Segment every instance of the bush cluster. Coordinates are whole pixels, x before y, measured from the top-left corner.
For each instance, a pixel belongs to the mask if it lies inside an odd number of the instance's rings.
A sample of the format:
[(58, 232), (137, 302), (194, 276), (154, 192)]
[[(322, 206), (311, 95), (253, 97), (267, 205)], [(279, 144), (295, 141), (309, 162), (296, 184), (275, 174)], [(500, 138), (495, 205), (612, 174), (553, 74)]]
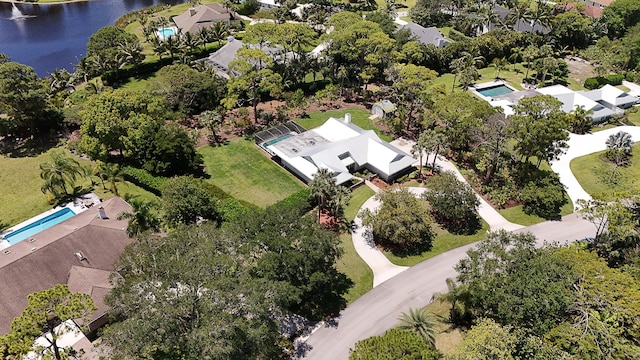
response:
[(158, 196), (161, 196), (161, 189), (167, 179), (165, 177), (157, 176), (152, 175), (151, 173), (143, 169), (137, 168), (130, 166), (126, 166), (123, 168), (123, 172), (125, 180), (130, 182)]
[(616, 85), (621, 85), (623, 80), (624, 80), (625, 76), (621, 74), (612, 74), (605, 77), (593, 77), (585, 79), (584, 87), (590, 90), (597, 89), (607, 84), (615, 86)]

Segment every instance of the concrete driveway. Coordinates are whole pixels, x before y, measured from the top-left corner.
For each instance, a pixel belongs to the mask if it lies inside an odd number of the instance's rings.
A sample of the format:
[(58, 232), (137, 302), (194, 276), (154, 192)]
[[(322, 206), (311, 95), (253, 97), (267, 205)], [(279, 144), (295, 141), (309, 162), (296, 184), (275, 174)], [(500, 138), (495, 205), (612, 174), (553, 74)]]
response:
[(569, 148), (567, 152), (561, 156), (558, 160), (551, 162), (551, 169), (558, 174), (561, 182), (565, 187), (566, 192), (572, 201), (575, 208), (579, 199), (588, 200), (592, 199), (590, 195), (583, 189), (573, 174), (570, 168), (570, 162), (575, 158), (596, 152), (606, 150), (606, 141), (609, 136), (620, 131), (628, 132), (631, 135), (634, 142), (640, 141), (640, 127), (630, 126), (621, 126), (614, 128), (583, 135), (570, 134), (570, 138), (568, 142)]

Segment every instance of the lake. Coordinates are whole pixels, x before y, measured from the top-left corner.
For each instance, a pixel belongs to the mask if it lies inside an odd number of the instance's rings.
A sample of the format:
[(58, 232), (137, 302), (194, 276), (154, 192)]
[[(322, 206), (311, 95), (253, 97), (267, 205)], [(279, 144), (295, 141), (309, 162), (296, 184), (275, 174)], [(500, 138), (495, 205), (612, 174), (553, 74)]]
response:
[(146, 7), (162, 3), (174, 5), (185, 2), (183, 0), (90, 0), (90, 1), (61, 4), (15, 4), (0, 2), (0, 51), (10, 56), (12, 60), (33, 67), (39, 76), (46, 76), (57, 68), (62, 68), (72, 71), (74, 66), (85, 53), (88, 40), (90, 36), (102, 27), (114, 24), (115, 20), (126, 13)]

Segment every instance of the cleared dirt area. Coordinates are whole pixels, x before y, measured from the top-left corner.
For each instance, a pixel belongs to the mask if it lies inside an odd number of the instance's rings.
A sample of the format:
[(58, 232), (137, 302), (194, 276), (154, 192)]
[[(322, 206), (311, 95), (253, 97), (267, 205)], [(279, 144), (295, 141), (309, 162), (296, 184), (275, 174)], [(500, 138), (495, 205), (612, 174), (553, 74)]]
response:
[(583, 59), (576, 57), (566, 57), (565, 60), (569, 68), (569, 78), (570, 78), (583, 85), (585, 79), (591, 77), (595, 77), (594, 67), (587, 61)]

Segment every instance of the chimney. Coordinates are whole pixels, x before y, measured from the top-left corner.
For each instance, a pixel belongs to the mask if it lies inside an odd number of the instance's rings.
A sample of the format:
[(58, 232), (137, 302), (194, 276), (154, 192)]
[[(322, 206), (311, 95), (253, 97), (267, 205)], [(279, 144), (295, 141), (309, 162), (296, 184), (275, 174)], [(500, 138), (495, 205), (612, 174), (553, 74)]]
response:
[(194, 8), (189, 8), (189, 12), (190, 16), (194, 16), (196, 13), (196, 9)]
[(351, 123), (351, 115), (350, 113), (346, 113), (344, 116), (344, 123)]
[(101, 205), (98, 209), (98, 217), (101, 219), (108, 219), (108, 215), (107, 217), (105, 210)]
[(86, 260), (86, 259), (82, 252), (79, 251), (79, 252), (74, 253), (74, 254), (80, 262), (81, 261)]

